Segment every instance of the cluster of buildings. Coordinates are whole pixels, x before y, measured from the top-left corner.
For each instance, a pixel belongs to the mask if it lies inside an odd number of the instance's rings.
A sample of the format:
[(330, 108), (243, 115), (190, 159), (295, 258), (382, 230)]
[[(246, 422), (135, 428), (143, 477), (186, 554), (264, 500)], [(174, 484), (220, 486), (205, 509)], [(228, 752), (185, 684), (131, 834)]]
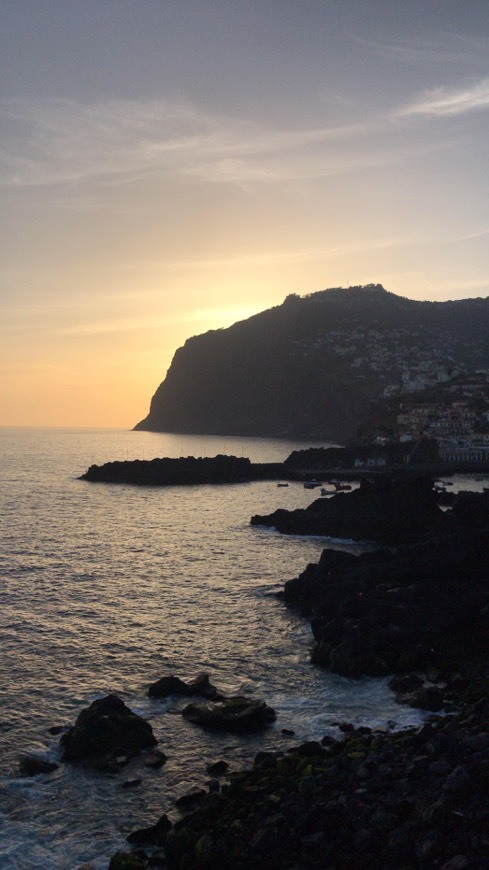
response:
[(292, 342), (291, 355), (305, 357), (323, 357), (333, 367), (335, 358), (342, 368), (347, 369), (352, 380), (374, 379), (379, 384), (383, 398), (391, 398), (402, 394), (418, 392), (451, 381), (467, 371), (459, 359), (464, 354), (454, 353), (453, 338), (448, 332), (437, 330), (435, 334), (427, 328), (421, 325), (410, 329), (362, 324), (358, 319), (352, 318), (347, 328), (330, 329), (325, 333)]
[(422, 438), (430, 438), (436, 440), (440, 458), (443, 462), (466, 463), (489, 463), (489, 371), (481, 370), (466, 380), (460, 379), (458, 385), (458, 396), (451, 401), (449, 391), (437, 401), (402, 402), (400, 412), (397, 416), (398, 433), (400, 442), (416, 441)]
[[(374, 438), (371, 447), (377, 446), (379, 451), (357, 457), (355, 464), (359, 467), (381, 467), (400, 460), (408, 462), (410, 454), (423, 439), (434, 442), (439, 461), (450, 463), (489, 463), (489, 369), (476, 368), (487, 363), (487, 343), (483, 338), (458, 335), (447, 329), (433, 329), (413, 319), (407, 324), (399, 325), (372, 320), (367, 325), (352, 314), (346, 327), (339, 321), (330, 330), (293, 341), (290, 353), (294, 356), (313, 358), (319, 369), (335, 373), (345, 385), (356, 385), (375, 402), (377, 395), (387, 413), (379, 412), (386, 422), (384, 433)], [(397, 457), (389, 457), (386, 451), (389, 442), (396, 442), (402, 449)], [(394, 424), (394, 416), (398, 407), (397, 428)]]

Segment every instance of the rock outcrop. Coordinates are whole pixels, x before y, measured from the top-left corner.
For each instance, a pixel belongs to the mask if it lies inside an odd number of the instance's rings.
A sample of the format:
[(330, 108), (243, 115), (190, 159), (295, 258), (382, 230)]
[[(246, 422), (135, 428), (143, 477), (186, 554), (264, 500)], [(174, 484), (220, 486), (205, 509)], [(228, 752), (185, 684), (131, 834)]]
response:
[(444, 673), (479, 660), (489, 661), (489, 542), (487, 516), (489, 493), (462, 497), (458, 511), (446, 512), (439, 528), (420, 540), (404, 544), (396, 549), (383, 548), (357, 556), (325, 549), (318, 563), (308, 565), (300, 576), (284, 584), (283, 599), (310, 617), (315, 643), (311, 653), (312, 661), (346, 676), (380, 675), (430, 669)]
[(150, 685), (148, 692), (148, 696), (154, 698), (166, 698), (172, 696), (187, 696), (196, 695), (211, 700), (220, 700), (224, 697), (210, 681), (208, 674), (202, 673), (188, 683), (173, 675), (164, 676)]
[(148, 486), (199, 485), (206, 484), (245, 483), (253, 480), (280, 479), (284, 473), (283, 463), (251, 463), (248, 458), (220, 455), (214, 457), (157, 458), (150, 460), (112, 461), (99, 466), (94, 464), (79, 478), (87, 481)]
[(236, 696), (219, 702), (206, 704), (196, 703), (187, 706), (183, 711), (183, 716), (193, 723), (212, 730), (221, 731), (227, 731), (235, 733), (247, 733), (260, 730), (275, 720), (276, 716), (275, 711), (262, 701)]
[(307, 508), (290, 511), (280, 509), (269, 515), (254, 515), (250, 524), (272, 526), (284, 534), (306, 534), (376, 542), (380, 544), (396, 544), (412, 540), (443, 523), (443, 514), (437, 504), (436, 496), (430, 479), (414, 477), (396, 478), (380, 476), (372, 480), (363, 479), (359, 489), (347, 493), (341, 492), (328, 499), (321, 498), (316, 500)]
[(116, 762), (120, 758), (128, 759), (143, 750), (152, 748), (157, 742), (149, 723), (133, 712), (116, 695), (109, 695), (95, 701), (87, 708), (81, 711), (74, 726), (62, 736), (60, 742), (63, 752), (63, 761), (100, 767)]

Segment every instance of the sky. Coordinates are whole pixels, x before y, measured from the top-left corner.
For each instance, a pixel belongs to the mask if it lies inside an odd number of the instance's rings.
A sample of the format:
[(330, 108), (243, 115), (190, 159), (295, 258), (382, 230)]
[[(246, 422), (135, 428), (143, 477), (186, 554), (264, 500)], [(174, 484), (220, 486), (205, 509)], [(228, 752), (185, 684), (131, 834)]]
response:
[(132, 427), (147, 414), (150, 398), (166, 374), (174, 352), (190, 336), (227, 325), (282, 302), (289, 293), (305, 294), (332, 287), (375, 282), (404, 297), (438, 301), (489, 295), (488, 247), (489, 233), (489, 1), (481, 0), (4, 0), (0, 4), (0, 425)]

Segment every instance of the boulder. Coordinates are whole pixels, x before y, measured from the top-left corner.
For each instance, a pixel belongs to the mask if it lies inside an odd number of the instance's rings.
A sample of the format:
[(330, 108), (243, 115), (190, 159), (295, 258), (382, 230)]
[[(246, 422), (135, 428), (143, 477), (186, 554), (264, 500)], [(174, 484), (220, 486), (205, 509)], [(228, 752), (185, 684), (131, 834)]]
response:
[(221, 776), (225, 775), (228, 771), (229, 767), (228, 763), (224, 760), (220, 760), (213, 763), (208, 764), (206, 768), (208, 774), (215, 776)]
[(196, 789), (181, 796), (175, 800), (175, 805), (180, 809), (187, 809), (194, 806), (202, 801), (206, 797), (207, 793), (205, 789)]
[(151, 769), (157, 769), (162, 767), (166, 763), (168, 759), (164, 752), (160, 750), (154, 750), (147, 755), (144, 762), (144, 767)]
[(444, 698), (443, 691), (439, 688), (435, 686), (422, 687), (414, 691), (396, 695), (396, 699), (399, 703), (408, 705), (415, 708), (419, 708), (431, 712), (438, 712), (443, 709), (444, 703)]
[(275, 720), (276, 716), (275, 711), (262, 701), (243, 697), (232, 697), (220, 702), (201, 704), (190, 704), (183, 711), (183, 716), (193, 723), (217, 731), (227, 731), (236, 733), (251, 732), (260, 730)]
[(172, 825), (166, 814), (163, 814), (155, 824), (147, 828), (137, 830), (128, 835), (127, 841), (134, 845), (159, 845), (163, 844), (169, 831), (171, 830)]
[(188, 695), (188, 688), (184, 681), (179, 678), (172, 675), (169, 675), (161, 678), (149, 686), (148, 697), (165, 698), (174, 695)]
[(205, 673), (201, 673), (193, 680), (187, 683), (188, 693), (192, 695), (196, 695), (211, 700), (223, 700), (224, 696), (220, 693), (218, 691), (216, 687), (210, 683), (209, 676)]
[(30, 777), (33, 776), (50, 773), (56, 770), (59, 765), (53, 762), (50, 762), (36, 755), (27, 755), (20, 758), (19, 763), (19, 770), (22, 776)]
[(148, 866), (146, 857), (130, 852), (123, 852), (121, 851), (114, 854), (111, 858), (109, 865), (109, 870), (145, 870)]
[(152, 748), (157, 743), (149, 723), (133, 712), (116, 695), (109, 695), (94, 702), (80, 713), (74, 726), (62, 736), (60, 742), (63, 752), (63, 760), (74, 763), (84, 763), (96, 766), (109, 762), (115, 762), (118, 756), (132, 757), (143, 750)]
[(195, 695), (212, 700), (218, 700), (223, 698), (224, 696), (220, 694), (215, 686), (210, 683), (208, 674), (203, 673), (198, 675), (195, 679), (187, 683), (179, 678), (172, 675), (166, 676), (161, 678), (150, 686), (148, 690), (148, 696), (156, 698), (165, 698), (171, 696), (188, 696)]

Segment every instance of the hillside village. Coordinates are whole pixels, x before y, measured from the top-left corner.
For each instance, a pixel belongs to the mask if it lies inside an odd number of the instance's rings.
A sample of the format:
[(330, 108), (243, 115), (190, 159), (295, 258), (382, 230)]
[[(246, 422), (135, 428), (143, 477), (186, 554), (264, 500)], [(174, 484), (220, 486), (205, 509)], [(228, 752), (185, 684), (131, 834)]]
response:
[[(397, 328), (379, 321), (366, 324), (358, 317), (352, 317), (347, 328), (334, 328), (293, 341), (290, 355), (313, 360), (323, 369), (340, 370), (346, 387), (353, 382), (363, 382), (370, 395), (376, 392), (380, 399), (375, 417), (389, 417), (389, 425), (367, 427), (372, 442), (379, 446), (394, 442), (405, 444), (427, 438), (436, 441), (441, 462), (489, 462), (489, 368), (475, 368), (487, 361), (487, 339), (455, 337), (452, 330), (431, 328), (421, 324)], [(370, 459), (369, 465), (383, 465), (383, 459), (381, 453)], [(380, 285), (373, 285), (363, 289), (374, 293), (386, 293)], [(357, 466), (366, 465), (367, 459), (359, 457), (356, 462)], [(409, 448), (403, 453), (409, 457)]]
[(401, 442), (411, 441), (424, 437), (435, 439), (438, 444), (439, 455), (442, 462), (489, 462), (489, 370), (480, 370), (471, 374), (459, 375), (433, 394), (428, 393), (424, 399), (418, 392), (416, 396), (417, 401), (402, 401), (397, 417), (398, 437)]

